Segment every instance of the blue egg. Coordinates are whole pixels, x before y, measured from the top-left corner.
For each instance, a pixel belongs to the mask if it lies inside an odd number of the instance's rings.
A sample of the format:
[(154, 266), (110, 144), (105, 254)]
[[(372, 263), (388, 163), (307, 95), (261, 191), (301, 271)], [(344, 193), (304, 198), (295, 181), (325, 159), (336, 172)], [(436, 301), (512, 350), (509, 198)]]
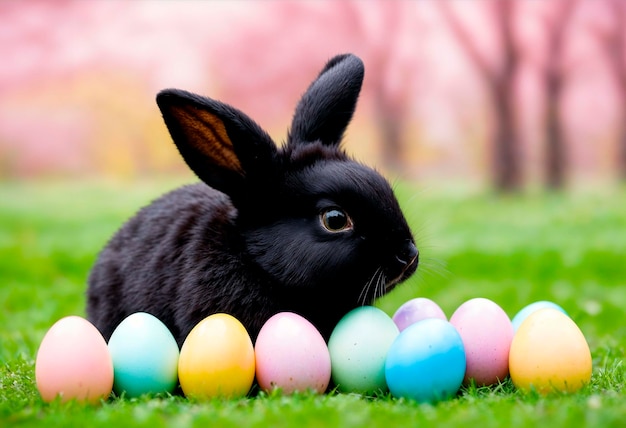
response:
[(461, 337), (455, 328), (447, 321), (436, 318), (423, 320), (411, 325), (401, 332), (390, 347), (386, 358), (385, 371), (386, 379), (389, 389), (393, 396), (424, 402), (434, 403), (454, 396), (458, 391), (464, 378), (466, 367), (466, 359), (464, 347)]
[(556, 309), (569, 316), (564, 309), (555, 303), (548, 301), (539, 301), (532, 303), (523, 308), (516, 314), (512, 320), (512, 324), (515, 332), (517, 332), (518, 328), (527, 317), (534, 312), (540, 309), (549, 308)]
[(120, 323), (113, 333), (109, 341), (108, 346), (114, 369), (114, 382), (113, 389), (118, 395), (125, 391), (126, 397), (136, 397), (150, 393), (164, 393), (173, 392), (178, 382), (178, 369), (179, 349), (173, 336), (166, 326), (157, 318), (147, 313), (139, 312), (130, 315)]

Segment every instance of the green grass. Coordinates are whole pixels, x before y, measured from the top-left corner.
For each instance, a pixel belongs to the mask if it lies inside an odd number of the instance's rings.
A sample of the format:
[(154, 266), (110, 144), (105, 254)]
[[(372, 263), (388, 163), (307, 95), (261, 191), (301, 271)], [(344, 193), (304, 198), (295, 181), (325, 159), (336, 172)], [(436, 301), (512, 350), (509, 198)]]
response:
[(238, 400), (192, 401), (179, 397), (144, 397), (140, 399), (112, 399), (99, 406), (42, 402), (34, 384), (34, 357), (44, 333), (57, 319), (70, 314), (84, 315), (84, 293), (87, 274), (100, 248), (130, 214), (156, 196), (177, 184), (173, 181), (149, 183), (0, 183), (0, 426), (148, 426), (152, 427), (171, 426), (413, 426), (417, 424), (501, 427), (538, 425), (547, 426), (623, 426), (626, 416), (625, 370), (623, 363), (626, 334), (626, 190), (607, 190), (562, 194), (533, 193), (514, 197), (497, 197), (488, 193), (431, 190), (418, 192), (413, 187), (398, 185), (398, 194), (417, 235), (422, 264), (416, 276), (377, 304), (390, 314), (403, 302), (415, 296), (427, 296), (440, 304), (449, 317), (459, 304), (472, 297), (490, 297), (511, 315), (531, 301), (547, 299), (561, 304), (581, 328), (591, 346), (594, 368), (591, 384), (575, 394), (558, 394), (545, 397), (517, 392), (509, 381), (492, 388), (466, 388), (456, 398), (432, 406), (384, 396), (371, 398), (342, 394), (284, 396), (273, 394)]

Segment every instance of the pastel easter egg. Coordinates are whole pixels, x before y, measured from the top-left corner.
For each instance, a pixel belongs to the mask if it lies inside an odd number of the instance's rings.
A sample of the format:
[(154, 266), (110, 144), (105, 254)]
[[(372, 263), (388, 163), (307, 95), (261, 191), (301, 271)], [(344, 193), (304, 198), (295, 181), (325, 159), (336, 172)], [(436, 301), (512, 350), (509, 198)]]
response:
[(83, 318), (76, 316), (68, 316), (57, 321), (46, 333), (41, 343), (36, 356), (35, 369), (36, 385), (43, 400), (47, 402), (54, 401), (58, 396), (63, 403), (73, 399), (83, 402), (97, 403), (111, 394), (113, 383), (113, 364), (105, 340), (96, 327)]
[(253, 383), (255, 372), (255, 359), (253, 346), (249, 335), (240, 321), (228, 314), (219, 313), (209, 316), (196, 325), (191, 331), (185, 340), (181, 349), (178, 366), (179, 382), (185, 395), (202, 399), (207, 399), (217, 397), (229, 398), (242, 397), (248, 393)]
[(546, 394), (554, 391), (573, 392), (581, 388), (590, 381), (592, 373), (592, 360), (590, 350), (583, 334), (574, 321), (558, 309), (550, 308), (545, 308), (534, 312), (521, 324), (512, 341), (509, 359), (510, 375), (514, 385), (518, 388), (527, 391), (533, 389), (542, 394)]
[(108, 345), (114, 368), (114, 391), (118, 394), (124, 393), (129, 397), (137, 397), (143, 394), (154, 393), (172, 393), (178, 384), (178, 366), (179, 350), (175, 339), (169, 330), (159, 319), (148, 313), (139, 312), (130, 315), (119, 324), (111, 336)]
[(328, 343), (331, 360), (332, 372), (332, 379), (340, 391), (367, 394), (388, 389), (385, 378), (385, 360), (389, 347), (399, 333), (397, 326), (389, 316), (380, 309), (370, 306), (364, 306), (352, 310), (342, 318), (334, 329)]
[(285, 395), (293, 392), (310, 390), (320, 393), (325, 391), (330, 381), (331, 373), (331, 364), (330, 355), (325, 340), (316, 328), (307, 320), (301, 316), (290, 312), (282, 312), (271, 317), (263, 326), (258, 335), (255, 346), (256, 377), (259, 385), (264, 391), (269, 391), (275, 388), (280, 388)]
[(508, 375), (509, 352), (514, 333), (510, 319), (501, 307), (489, 299), (481, 298), (476, 298), (463, 303), (453, 314), (450, 319), (450, 323), (457, 329), (463, 341), (466, 357), (466, 371), (464, 380), (466, 384), (472, 380), (478, 385), (490, 385), (505, 379)]
[(398, 327), (400, 332), (410, 325), (424, 319), (433, 318), (438, 318), (447, 321), (447, 317), (441, 308), (433, 301), (427, 298), (420, 297), (412, 299), (404, 303), (397, 309), (392, 318)]
[(463, 342), (457, 330), (449, 322), (436, 318), (429, 318), (410, 325), (400, 333), (389, 348), (385, 365), (385, 377), (391, 393), (394, 397), (410, 399), (422, 403), (433, 403), (450, 398), (456, 394), (460, 387), (464, 377), (466, 365)]

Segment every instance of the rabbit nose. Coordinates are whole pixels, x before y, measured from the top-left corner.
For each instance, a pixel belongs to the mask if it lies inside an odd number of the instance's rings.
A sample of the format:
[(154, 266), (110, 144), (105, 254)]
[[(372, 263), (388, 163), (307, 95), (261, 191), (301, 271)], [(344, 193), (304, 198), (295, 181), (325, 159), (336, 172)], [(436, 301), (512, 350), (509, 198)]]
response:
[(399, 254), (396, 255), (396, 259), (405, 266), (409, 266), (418, 260), (419, 252), (416, 246), (412, 240), (406, 240), (404, 246), (401, 250)]

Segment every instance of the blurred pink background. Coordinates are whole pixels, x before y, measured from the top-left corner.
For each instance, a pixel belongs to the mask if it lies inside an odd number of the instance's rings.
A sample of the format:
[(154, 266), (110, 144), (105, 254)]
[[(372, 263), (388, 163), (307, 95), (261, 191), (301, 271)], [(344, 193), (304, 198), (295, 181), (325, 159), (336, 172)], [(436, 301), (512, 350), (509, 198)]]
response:
[[(296, 101), (327, 59), (338, 53), (353, 52), (365, 60), (366, 74), (362, 95), (345, 146), (356, 157), (397, 177), (421, 180), (461, 180), (487, 184), (494, 181), (499, 169), (518, 168), (512, 187), (547, 182), (550, 158), (555, 152), (567, 185), (620, 182), (626, 167), (620, 160), (625, 146), (626, 73), (625, 54), (626, 1), (610, 0), (495, 1), (491, 0), (351, 1), (347, 0), (183, 1), (134, 0), (84, 1), (0, 0), (0, 178), (102, 176), (130, 177), (187, 171), (169, 138), (153, 98), (160, 89), (174, 86), (225, 101), (249, 114), (279, 142), (284, 139)], [(503, 105), (510, 106), (512, 120), (509, 125), (512, 159), (497, 167), (494, 156)], [(557, 150), (550, 153), (550, 141), (558, 141)], [(554, 122), (559, 133), (551, 134), (549, 124)]]

